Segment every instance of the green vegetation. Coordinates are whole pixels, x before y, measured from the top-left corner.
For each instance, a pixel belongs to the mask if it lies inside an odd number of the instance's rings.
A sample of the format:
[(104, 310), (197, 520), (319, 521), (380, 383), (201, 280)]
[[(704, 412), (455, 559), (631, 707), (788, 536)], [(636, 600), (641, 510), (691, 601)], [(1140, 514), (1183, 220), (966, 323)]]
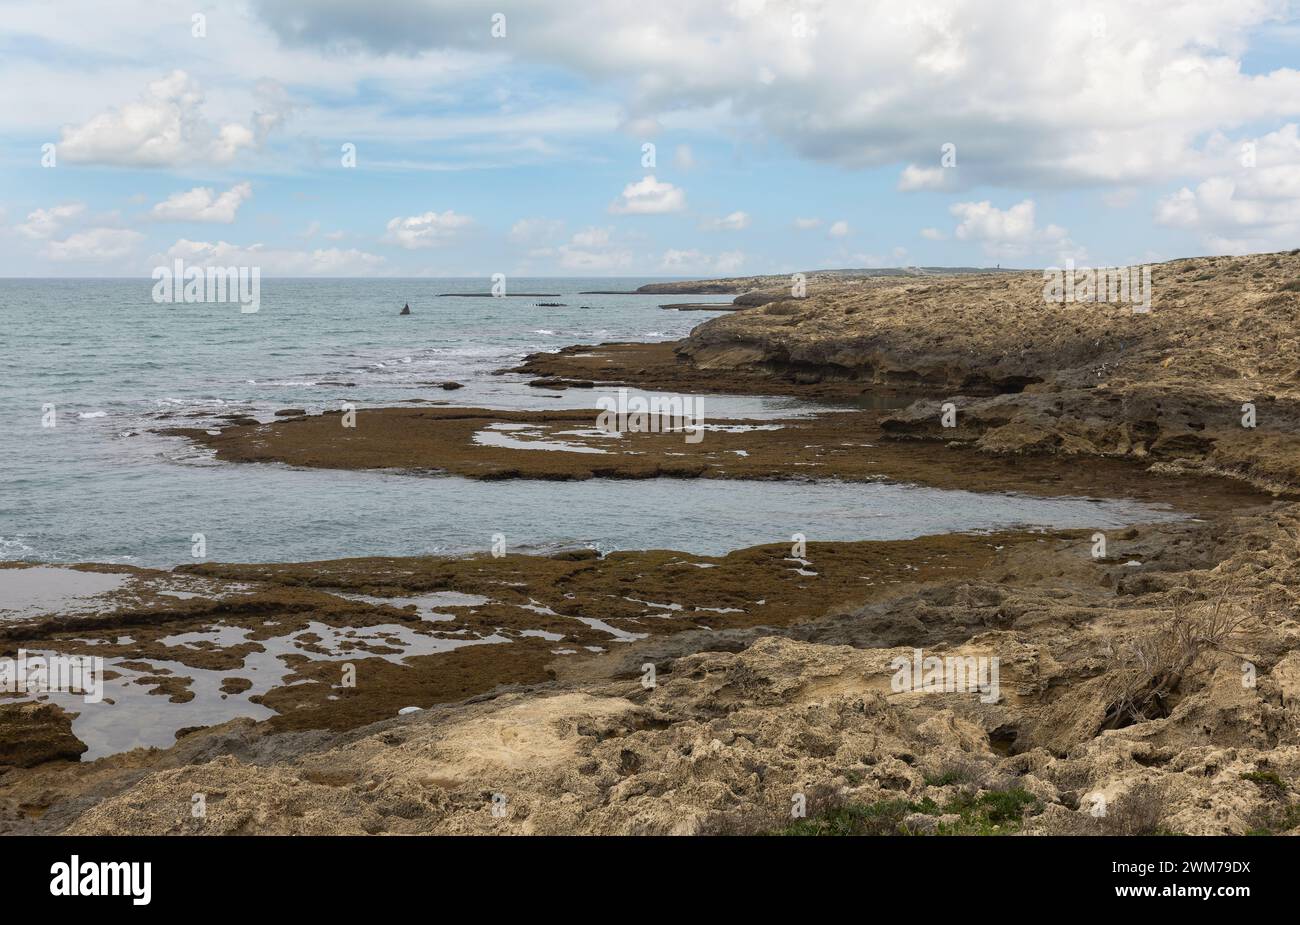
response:
[(1267, 791), (1274, 791), (1281, 794), (1285, 794), (1287, 787), (1285, 782), (1273, 771), (1257, 771), (1241, 774), (1242, 779), (1255, 783)]
[(834, 806), (815, 816), (796, 821), (777, 830), (771, 834), (794, 836), (901, 835), (919, 834), (908, 829), (903, 820), (912, 813), (933, 816), (956, 815), (959, 820), (939, 822), (933, 831), (940, 835), (994, 835), (1011, 834), (1019, 829), (1026, 815), (1032, 816), (1042, 811), (1042, 804), (1031, 794), (1020, 787), (1005, 790), (987, 791), (977, 796), (973, 790), (964, 792), (942, 807), (928, 797), (918, 802), (902, 799), (884, 800), (869, 804), (844, 804)]
[(1261, 793), (1271, 802), (1254, 816), (1248, 835), (1270, 835), (1288, 832), (1300, 825), (1300, 803), (1293, 803), (1288, 800), (1288, 784), (1276, 773), (1272, 771), (1257, 770), (1241, 774), (1241, 779), (1252, 782), (1261, 789)]

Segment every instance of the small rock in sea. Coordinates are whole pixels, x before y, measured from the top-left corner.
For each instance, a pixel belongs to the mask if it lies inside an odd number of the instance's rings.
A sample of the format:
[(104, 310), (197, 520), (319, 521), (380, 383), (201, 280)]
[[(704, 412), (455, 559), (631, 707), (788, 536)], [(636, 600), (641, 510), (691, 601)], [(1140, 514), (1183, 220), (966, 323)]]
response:
[(422, 708), (415, 706), (409, 706), (402, 708), (398, 711), (398, 715), (406, 715), (422, 711)]
[(399, 315), (411, 315), (411, 310), (408, 302), (404, 306)]
[(448, 391), (463, 388), (463, 385), (457, 382), (451, 381), (448, 381), (441, 383), (441, 388)]
[(306, 415), (306, 409), (290, 408), (288, 409), (281, 409), (274, 412), (274, 416), (281, 417)]
[(584, 561), (602, 558), (599, 550), (588, 548), (580, 548), (578, 549), (564, 550), (551, 554), (549, 558), (559, 561)]
[(594, 388), (594, 382), (589, 380), (574, 380), (555, 377), (547, 377), (529, 381), (528, 385), (532, 387), (554, 389), (577, 388)]

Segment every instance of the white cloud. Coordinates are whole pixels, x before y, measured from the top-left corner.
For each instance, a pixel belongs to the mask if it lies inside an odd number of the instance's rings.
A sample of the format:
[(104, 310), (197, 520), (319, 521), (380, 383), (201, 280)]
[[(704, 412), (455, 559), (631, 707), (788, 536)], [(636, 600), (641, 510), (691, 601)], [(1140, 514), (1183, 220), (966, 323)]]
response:
[(947, 234), (936, 228), (929, 227), (921, 229), (920, 233), (923, 238), (934, 241), (942, 241), (947, 239)]
[(210, 242), (179, 239), (164, 254), (156, 254), (151, 258), (156, 265), (169, 265), (177, 258), (194, 265), (229, 267), (258, 267), (263, 274), (283, 276), (371, 276), (383, 272), (387, 264), (384, 257), (355, 249), (323, 248), (300, 250), (273, 248), (260, 243), (247, 246), (236, 245), (224, 241)]
[(447, 243), (460, 230), (472, 224), (472, 219), (468, 216), (458, 214), (451, 210), (440, 213), (430, 211), (417, 216), (392, 218), (387, 224), (387, 232), (383, 239), (407, 249), (427, 248)]
[(823, 223), (822, 219), (813, 217), (802, 217), (794, 219), (793, 226), (796, 230), (811, 230), (817, 228)]
[(743, 230), (750, 225), (750, 216), (745, 211), (736, 211), (724, 217), (713, 219), (707, 219), (701, 223), (700, 229), (708, 231), (734, 231)]
[(134, 230), (102, 227), (75, 233), (61, 241), (50, 240), (42, 251), (42, 256), (55, 261), (101, 262), (111, 260), (119, 260), (129, 255), (143, 239), (144, 235)]
[[(1254, 142), (1254, 166), (1246, 166), (1240, 159), (1225, 168), (1225, 172), (1202, 181), (1194, 189), (1185, 186), (1157, 201), (1154, 218), (1157, 224), (1199, 232), (1203, 245), (1216, 252), (1240, 253), (1277, 250), (1294, 247), (1300, 239), (1300, 126), (1289, 124)], [(1223, 139), (1216, 144), (1223, 151), (1239, 152), (1238, 146)]]
[(850, 228), (846, 220), (838, 220), (832, 224), (828, 232), (828, 236), (834, 238), (840, 238), (845, 237), (850, 234)]
[(195, 187), (186, 192), (174, 193), (165, 200), (154, 205), (150, 213), (151, 218), (161, 221), (174, 221), (231, 223), (235, 220), (239, 207), (252, 196), (252, 185), (245, 181), (220, 194), (210, 187)]
[(685, 208), (685, 196), (684, 191), (670, 183), (657, 181), (654, 175), (647, 175), (641, 180), (627, 185), (619, 198), (609, 205), (609, 212), (616, 214), (660, 214), (680, 211)]
[(978, 202), (966, 202), (954, 204), (949, 211), (961, 220), (955, 232), (957, 239), (991, 242), (997, 245), (1025, 245), (1031, 242), (1035, 229), (1035, 203), (1031, 200), (1025, 200), (1005, 210), (993, 206), (989, 200)]
[(697, 163), (690, 146), (685, 144), (680, 144), (676, 146), (673, 163), (676, 168), (682, 170), (690, 170), (696, 167)]
[(37, 209), (29, 213), (25, 223), (16, 226), (19, 232), (32, 239), (46, 239), (55, 235), (66, 221), (79, 215), (85, 210), (85, 204), (80, 202), (71, 202), (44, 209)]
[(940, 190), (949, 186), (948, 179), (951, 175), (952, 168), (935, 167), (925, 168), (918, 167), (913, 164), (908, 164), (903, 170), (898, 183), (898, 190), (906, 192), (920, 190)]
[[(898, 4), (889, 0), (851, 0), (806, 4), (807, 37), (791, 40), (789, 6), (738, 0), (660, 0), (634, 10), (602, 0), (535, 0), (515, 13), (528, 21), (495, 50), (526, 63), (566, 68), (603, 87), (622, 88), (629, 124), (706, 111), (724, 114), (731, 126), (752, 126), (807, 158), (852, 167), (910, 164), (924, 172), (938, 165), (937, 145), (949, 140), (962, 148), (962, 182), (1005, 186), (1150, 182), (1184, 170), (1196, 159), (1199, 141), (1221, 126), (1300, 115), (1300, 70), (1286, 66), (1263, 72), (1242, 62), (1253, 36), (1289, 18), (1286, 0), (1225, 3), (1220, 0), (1092, 0), (1086, 5), (1007, 0), (999, 8), (998, 29), (990, 26), (987, 3), (975, 0)], [(254, 0), (254, 9), (288, 45), (413, 56), (426, 50), (482, 48), (482, 13), (458, 0), (407, 1), (382, 18), (354, 5), (303, 0)], [(1103, 36), (1094, 32), (1095, 18), (1106, 23)]]
[(97, 115), (82, 125), (65, 127), (57, 149), (58, 156), (68, 162), (150, 167), (229, 163), (240, 151), (255, 146), (256, 132), (247, 125), (231, 122), (216, 126), (203, 117), (204, 95), (198, 83), (184, 71), (177, 70), (152, 82), (141, 99)]
[[(1156, 204), (1155, 219), (1159, 224), (1172, 226), (1193, 227), (1199, 222), (1198, 195), (1188, 188), (1184, 187), (1178, 191), (1163, 198)], [(1201, 184), (1208, 199), (1212, 192), (1213, 184)]]
[(1070, 257), (1077, 260), (1085, 257), (1086, 253), (1071, 241), (1065, 228), (1052, 224), (1042, 227), (1037, 226), (1035, 202), (1031, 199), (1027, 199), (1004, 210), (996, 207), (989, 201), (955, 203), (949, 211), (961, 220), (953, 233), (958, 240), (979, 243), (988, 256), (1007, 258), (1021, 257), (1033, 253), (1055, 252), (1059, 259)]

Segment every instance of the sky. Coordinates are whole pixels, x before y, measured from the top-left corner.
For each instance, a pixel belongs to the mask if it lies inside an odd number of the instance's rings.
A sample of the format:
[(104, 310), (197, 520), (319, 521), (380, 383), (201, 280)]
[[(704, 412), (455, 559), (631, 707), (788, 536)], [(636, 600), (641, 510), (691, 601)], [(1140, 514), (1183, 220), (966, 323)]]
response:
[(370, 0), (253, 0), (203, 3), (160, 0), (0, 0), (0, 276), (145, 276), (179, 258), (188, 264), (259, 267), (266, 276), (728, 276), (844, 267), (1127, 265), (1198, 255), (1282, 250), (1300, 244), (1300, 5), (1286, 0), (893, 0)]

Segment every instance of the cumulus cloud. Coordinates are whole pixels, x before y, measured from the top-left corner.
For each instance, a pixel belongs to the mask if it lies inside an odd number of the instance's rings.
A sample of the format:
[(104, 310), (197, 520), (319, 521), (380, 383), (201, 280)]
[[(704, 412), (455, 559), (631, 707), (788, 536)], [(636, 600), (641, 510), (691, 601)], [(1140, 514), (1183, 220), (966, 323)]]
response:
[(59, 157), (69, 162), (148, 167), (163, 167), (229, 163), (241, 151), (255, 146), (257, 135), (256, 129), (236, 122), (214, 125), (203, 116), (204, 93), (198, 83), (183, 70), (175, 70), (166, 76), (150, 83), (141, 99), (97, 115), (82, 125), (64, 127), (57, 149)]
[[(667, 0), (638, 6), (632, 22), (625, 7), (600, 0), (500, 0), (512, 29), (498, 50), (522, 61), (566, 68), (604, 86), (622, 88), (629, 124), (687, 111), (725, 113), (812, 159), (852, 167), (911, 164), (918, 172), (905, 182), (932, 182), (940, 145), (951, 140), (962, 148), (962, 182), (1006, 186), (1142, 182), (1181, 172), (1196, 158), (1198, 142), (1215, 129), (1254, 120), (1285, 119), (1300, 114), (1300, 70), (1284, 67), (1254, 74), (1240, 59), (1253, 33), (1288, 16), (1287, 0), (1225, 4), (1220, 0), (1092, 0), (1086, 5), (1005, 0), (993, 18), (983, 0), (898, 4), (889, 0), (844, 0), (806, 6), (803, 34), (792, 38), (790, 6), (741, 0)], [(413, 55), (439, 48), (482, 48), (482, 12), (457, 0), (390, 0), (382, 17), (357, 4), (311, 0), (254, 0), (253, 7), (287, 45)]]
[(959, 202), (950, 207), (950, 212), (960, 220), (953, 234), (959, 240), (979, 243), (988, 256), (1007, 258), (1022, 257), (1032, 253), (1054, 252), (1062, 258), (1084, 259), (1085, 253), (1070, 240), (1067, 230), (1052, 223), (1042, 228), (1037, 224), (1035, 202), (1031, 199), (1027, 199), (1006, 209), (1000, 209), (987, 200), (976, 202)]
[(80, 202), (71, 202), (44, 209), (38, 208), (27, 214), (26, 222), (16, 226), (18, 231), (27, 237), (40, 240), (49, 238), (56, 234), (66, 221), (79, 215), (85, 210), (85, 204)]
[(214, 242), (194, 241), (181, 238), (163, 253), (154, 255), (152, 259), (158, 265), (169, 265), (177, 258), (188, 264), (217, 267), (258, 267), (263, 274), (283, 276), (367, 276), (380, 274), (386, 267), (386, 258), (356, 249), (323, 248), (299, 250), (268, 247), (260, 243), (244, 246), (221, 241)]
[(794, 219), (793, 226), (796, 230), (811, 230), (817, 228), (823, 223), (822, 219), (813, 217), (802, 217)]
[(713, 231), (734, 231), (743, 230), (750, 225), (750, 216), (745, 211), (736, 211), (724, 217), (704, 220), (700, 225), (700, 230)]
[(660, 214), (682, 211), (685, 207), (685, 192), (671, 183), (658, 181), (653, 175), (647, 175), (641, 180), (627, 185), (619, 198), (610, 204), (609, 211), (615, 214)]
[(219, 195), (211, 187), (196, 187), (184, 192), (174, 193), (162, 202), (155, 204), (150, 213), (151, 218), (160, 221), (177, 221), (231, 223), (235, 220), (239, 207), (252, 196), (252, 185), (246, 182), (236, 185)]
[(472, 219), (468, 216), (458, 214), (451, 210), (440, 213), (430, 211), (417, 216), (392, 218), (387, 224), (387, 230), (384, 240), (412, 250), (442, 245), (449, 241), (462, 229), (472, 224)]
[(828, 232), (828, 236), (835, 238), (840, 238), (845, 237), (850, 234), (850, 228), (848, 222), (843, 220), (838, 220), (831, 225)]
[(898, 183), (898, 189), (903, 192), (922, 190), (941, 190), (947, 188), (949, 179), (952, 175), (953, 168), (934, 167), (924, 168), (909, 163), (903, 170)]
[(144, 236), (138, 232), (127, 229), (99, 227), (75, 233), (62, 240), (50, 240), (40, 253), (48, 259), (57, 261), (102, 262), (112, 260), (119, 260), (131, 254)]
[(1233, 152), (1237, 159), (1222, 173), (1208, 178), (1192, 188), (1186, 186), (1158, 200), (1155, 210), (1155, 220), (1158, 224), (1197, 232), (1205, 246), (1216, 252), (1239, 253), (1284, 249), (1295, 246), (1300, 239), (1300, 130), (1294, 122), (1255, 141), (1243, 143), (1248, 149), (1220, 138), (1214, 145), (1223, 152)]

